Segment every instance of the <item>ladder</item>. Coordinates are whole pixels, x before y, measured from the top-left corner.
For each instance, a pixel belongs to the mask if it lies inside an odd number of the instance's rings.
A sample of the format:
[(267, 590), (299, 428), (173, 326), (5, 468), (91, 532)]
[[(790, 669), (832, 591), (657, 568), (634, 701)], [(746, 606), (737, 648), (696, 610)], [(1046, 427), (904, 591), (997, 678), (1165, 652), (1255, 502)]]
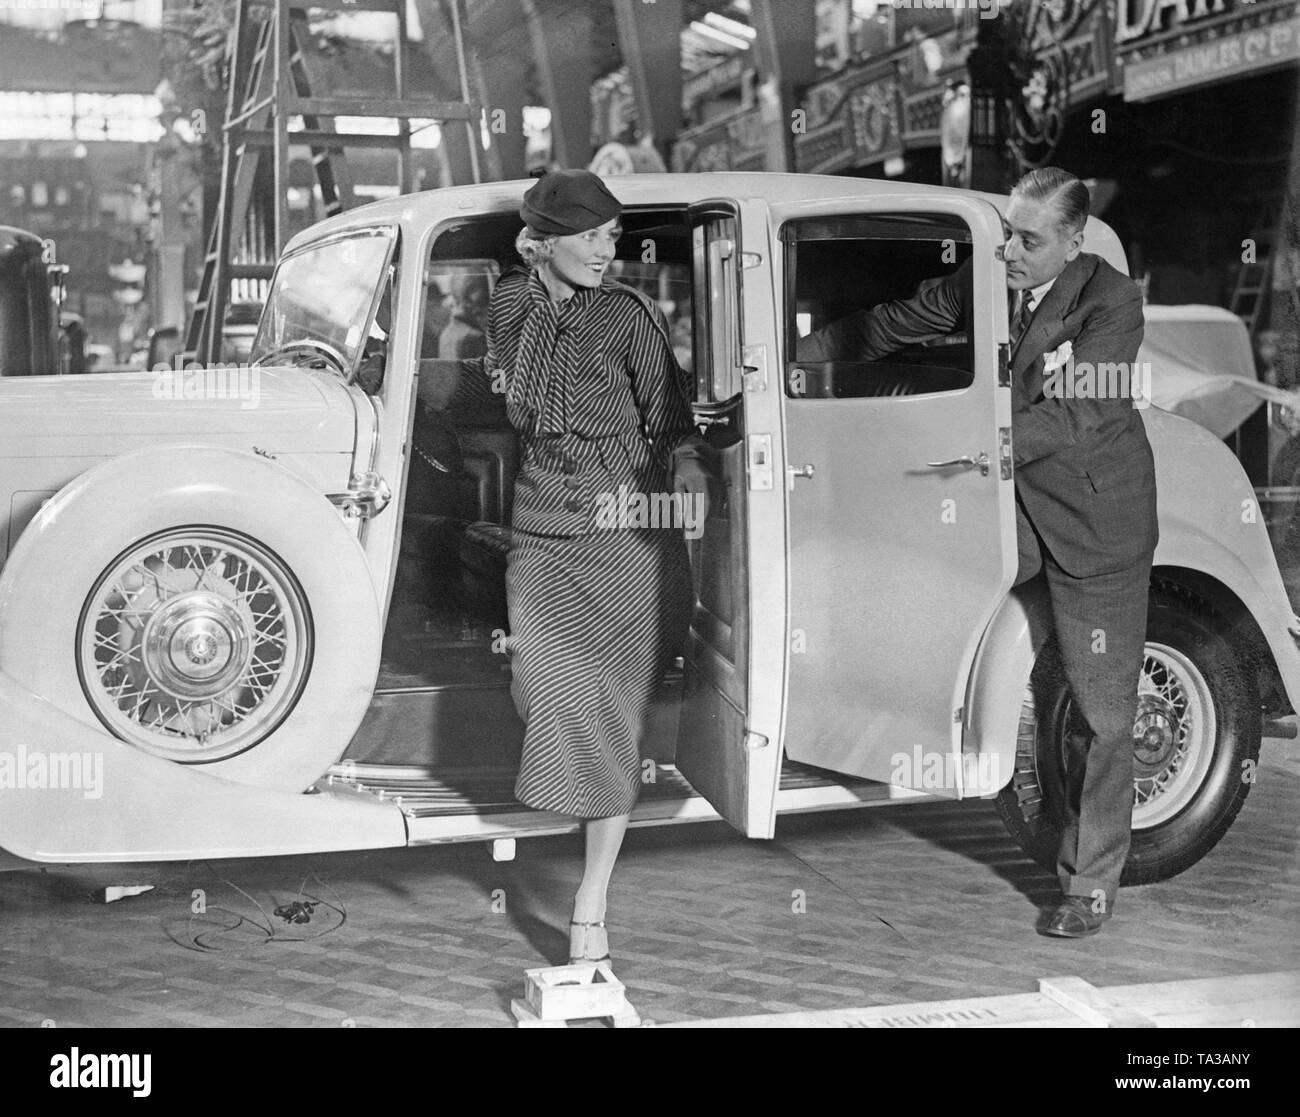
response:
[(1253, 340), (1268, 302), (1281, 216), (1282, 201), (1280, 196), (1266, 199), (1250, 236), (1255, 248), (1254, 261), (1243, 261), (1239, 268), (1228, 308), (1243, 319)]
[[(210, 231), (197, 299), (189, 320), (182, 360), (211, 364), (221, 360), (223, 327), (234, 281), (251, 281), (264, 290), (288, 238), (290, 145), (308, 147), (325, 214), (331, 217), (355, 204), (344, 148), (377, 148), (397, 151), (399, 192), (412, 190), (411, 119), (462, 124), (468, 129), (471, 173), (480, 182), (477, 129), (480, 107), (471, 100), (460, 19), (461, 0), (452, 0), (450, 6), (459, 72), (460, 101), (419, 100), (408, 97), (404, 53), (407, 42), (406, 2), (399, 0), (238, 0), (231, 37), (233, 54), (223, 135), (221, 181), (217, 212)], [(344, 13), (377, 12), (394, 16), (393, 97), (337, 97), (316, 95), (312, 89), (324, 86), (318, 60), (312, 57), (307, 10)], [(338, 117), (390, 119), (397, 122), (395, 135), (339, 132)], [(289, 129), (294, 118), (301, 118), (301, 128)]]

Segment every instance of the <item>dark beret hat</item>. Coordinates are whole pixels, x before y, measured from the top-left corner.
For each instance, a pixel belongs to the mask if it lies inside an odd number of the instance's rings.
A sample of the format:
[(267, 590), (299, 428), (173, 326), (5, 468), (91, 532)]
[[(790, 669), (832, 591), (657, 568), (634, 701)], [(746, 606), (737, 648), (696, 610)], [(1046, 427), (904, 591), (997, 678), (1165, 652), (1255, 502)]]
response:
[(621, 204), (610, 192), (598, 176), (588, 170), (559, 170), (546, 173), (524, 195), (520, 216), (532, 230), (547, 235), (574, 235), (597, 227), (621, 214)]

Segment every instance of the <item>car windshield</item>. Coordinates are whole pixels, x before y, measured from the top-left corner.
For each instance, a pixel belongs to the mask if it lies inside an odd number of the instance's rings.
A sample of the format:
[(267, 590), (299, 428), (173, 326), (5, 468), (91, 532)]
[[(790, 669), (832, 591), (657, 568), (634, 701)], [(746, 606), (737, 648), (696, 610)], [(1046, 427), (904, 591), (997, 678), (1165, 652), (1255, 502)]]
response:
[(324, 241), (284, 257), (277, 268), (250, 357), (253, 362), (266, 361), (300, 344), (309, 349), (317, 347), (342, 359), (345, 374), (355, 368), (366, 338), (376, 297), (396, 236), (394, 229), (382, 228), (361, 231)]

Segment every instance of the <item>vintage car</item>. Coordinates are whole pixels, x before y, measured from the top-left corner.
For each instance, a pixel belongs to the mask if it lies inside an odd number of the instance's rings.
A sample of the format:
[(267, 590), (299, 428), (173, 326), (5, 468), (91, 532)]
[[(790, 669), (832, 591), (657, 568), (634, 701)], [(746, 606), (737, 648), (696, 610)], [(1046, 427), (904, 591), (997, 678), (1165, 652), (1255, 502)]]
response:
[[(404, 195), (334, 216), (294, 238), (278, 264), (247, 367), (0, 380), (0, 847), (27, 861), (115, 861), (281, 854), (485, 839), (505, 858), (518, 837), (574, 830), (575, 820), (526, 809), (511, 796), (522, 730), (510, 697), (503, 578), (518, 452), (499, 389), (482, 370), (482, 294), (515, 259), (522, 181)], [(1050, 649), (1043, 600), (1031, 586), (1011, 590), (1016, 565), (1002, 197), (898, 183), (783, 174), (644, 175), (610, 180), (626, 206), (616, 274), (658, 302), (681, 361), (690, 365), (717, 486), (706, 522), (690, 538), (698, 605), (679, 668), (667, 680), (645, 742), (644, 786), (633, 825), (725, 818), (749, 837), (772, 837), (778, 814), (994, 794), (1010, 829), (1031, 855), (1050, 862), (1059, 811), (1062, 744), (1078, 720)], [(1300, 633), (1246, 475), (1217, 437), (1136, 397), (1156, 453), (1161, 538), (1151, 579), (1149, 635), (1134, 733), (1135, 803), (1129, 882), (1158, 880), (1193, 864), (1223, 836), (1249, 792), (1264, 726), (1300, 707)], [(796, 361), (794, 339), (857, 308), (898, 296), (970, 260), (970, 313), (962, 331), (878, 360)], [(1116, 236), (1092, 219), (1085, 248), (1126, 267)]]

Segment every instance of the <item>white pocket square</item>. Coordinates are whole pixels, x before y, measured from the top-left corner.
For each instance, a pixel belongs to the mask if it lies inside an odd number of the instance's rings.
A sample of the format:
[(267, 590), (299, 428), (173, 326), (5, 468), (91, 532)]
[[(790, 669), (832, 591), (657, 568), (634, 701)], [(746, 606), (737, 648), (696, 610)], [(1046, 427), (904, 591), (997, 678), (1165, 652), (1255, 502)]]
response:
[(1069, 361), (1072, 355), (1072, 343), (1066, 339), (1057, 349), (1047, 352), (1043, 355), (1044, 369), (1045, 371), (1065, 366)]

